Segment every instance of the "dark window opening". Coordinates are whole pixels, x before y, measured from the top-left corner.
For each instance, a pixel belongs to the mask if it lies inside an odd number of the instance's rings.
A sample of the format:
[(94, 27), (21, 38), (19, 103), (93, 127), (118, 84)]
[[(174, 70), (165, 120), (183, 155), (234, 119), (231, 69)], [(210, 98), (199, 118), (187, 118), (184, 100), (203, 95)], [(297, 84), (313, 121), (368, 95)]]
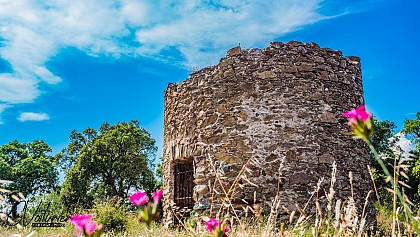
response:
[(175, 217), (175, 223), (178, 223), (178, 219), (182, 219), (184, 217), (188, 217), (188, 213), (193, 209), (194, 205), (193, 195), (194, 181), (194, 166), (192, 161), (187, 163), (181, 163), (175, 164), (173, 175), (174, 175), (174, 202), (177, 208), (177, 214), (179, 218)]

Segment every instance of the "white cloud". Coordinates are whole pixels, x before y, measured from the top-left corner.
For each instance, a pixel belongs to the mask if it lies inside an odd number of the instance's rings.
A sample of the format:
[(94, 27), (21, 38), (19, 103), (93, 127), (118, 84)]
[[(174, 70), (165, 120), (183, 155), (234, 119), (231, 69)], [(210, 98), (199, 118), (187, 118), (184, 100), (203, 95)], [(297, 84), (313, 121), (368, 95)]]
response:
[(400, 137), (400, 138), (398, 142), (397, 141), (397, 145), (399, 145), (404, 151), (408, 152), (413, 150), (414, 148), (412, 142), (406, 138), (405, 134), (399, 133), (395, 135)]
[[(13, 71), (9, 73), (0, 73), (0, 103), (12, 104), (33, 102), (41, 93), (39, 89), (39, 83), (45, 83), (52, 84), (59, 83), (62, 79), (47, 68), (46, 63), (62, 49), (68, 47), (75, 47), (91, 55), (127, 53), (127, 50), (118, 38), (127, 36), (129, 32), (127, 26), (129, 19), (124, 19), (123, 11), (108, 1), (96, 0), (89, 1), (79, 0), (72, 1), (54, 0), (41, 2), (29, 0), (0, 0), (0, 57), (9, 63)], [(118, 1), (114, 4), (121, 5), (122, 10), (130, 1)], [(140, 21), (139, 17), (130, 21)]]
[(413, 150), (415, 148), (410, 140), (407, 139), (404, 133), (400, 132), (399, 132), (389, 139), (390, 143), (391, 141), (391, 145), (396, 138), (396, 142), (393, 147), (394, 153), (395, 153), (402, 156), (403, 157), (409, 157), (409, 152)]
[(1, 98), (0, 102), (7, 102), (11, 104), (23, 103), (30, 102), (40, 94), (36, 87), (38, 85), (34, 79), (25, 79), (19, 78), (14, 74), (9, 74), (3, 73), (5, 74), (0, 74), (0, 94)]
[(160, 55), (162, 51), (172, 47), (177, 50), (184, 56), (186, 65), (206, 65), (215, 63), (230, 48), (240, 43), (246, 47), (257, 46), (261, 43), (265, 44), (280, 36), (328, 17), (319, 13), (321, 6), (327, 0), (281, 0), (277, 1), (265, 0), (258, 1), (244, 0), (192, 0), (176, 1), (132, 0), (114, 0), (110, 1), (98, 0), (48, 0), (44, 1), (28, 0), (0, 0), (0, 57), (8, 62), (12, 69), (11, 73), (0, 73), (0, 103), (11, 104), (33, 102), (40, 94), (38, 83), (58, 84), (62, 79), (47, 68), (46, 64), (64, 48), (76, 48), (90, 55), (97, 56), (106, 55), (114, 57), (124, 54), (135, 56), (139, 55), (163, 59), (168, 55)]
[[(7, 107), (8, 106), (4, 104), (0, 104), (0, 116), (1, 114)], [(1, 118), (1, 115), (0, 117), (0, 125), (4, 123), (3, 122)]]
[(255, 46), (262, 42), (266, 43), (280, 36), (304, 26), (326, 18), (327, 17), (318, 13), (320, 6), (321, 0), (295, 1), (213, 1), (213, 7), (209, 7), (209, 1), (188, 1), (180, 3), (173, 7), (171, 3), (163, 4), (157, 4), (163, 14), (173, 16), (169, 21), (165, 21), (158, 17), (155, 19), (160, 22), (152, 27), (139, 28), (136, 32), (137, 39), (142, 45), (137, 52), (143, 54), (155, 56), (163, 49), (169, 46), (176, 47), (186, 57), (186, 63), (195, 65), (212, 64), (225, 54), (228, 49), (236, 46), (240, 43), (246, 47)]
[(40, 121), (49, 120), (50, 118), (48, 114), (44, 113), (25, 112), (24, 112), (20, 114), (20, 116), (16, 119), (20, 121), (20, 122), (33, 121)]

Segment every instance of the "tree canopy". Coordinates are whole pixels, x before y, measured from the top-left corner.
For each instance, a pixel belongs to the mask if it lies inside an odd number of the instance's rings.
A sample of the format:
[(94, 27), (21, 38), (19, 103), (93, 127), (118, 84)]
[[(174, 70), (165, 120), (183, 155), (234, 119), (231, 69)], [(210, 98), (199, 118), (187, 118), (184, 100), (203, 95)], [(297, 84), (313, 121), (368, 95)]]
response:
[(420, 112), (417, 112), (416, 114), (416, 118), (414, 119), (406, 119), (404, 123), (404, 127), (403, 132), (408, 135), (412, 137), (412, 140), (416, 146), (416, 151), (419, 152), (420, 150)]
[[(10, 183), (7, 188), (12, 191), (17, 192), (21, 192), (26, 196), (34, 196), (34, 195), (51, 191), (55, 186), (58, 180), (58, 174), (56, 168), (56, 159), (51, 155), (52, 149), (44, 141), (36, 140), (30, 143), (21, 143), (15, 140), (5, 145), (0, 146), (0, 179), (14, 181)], [(18, 203), (11, 199), (12, 204), (12, 217), (16, 216), (16, 207)]]
[[(402, 130), (402, 134), (407, 136), (416, 146), (415, 150), (411, 151), (410, 154), (411, 161), (403, 163), (410, 166), (401, 170), (407, 175), (408, 179), (403, 176), (399, 176), (399, 179), (410, 186), (412, 188), (406, 188), (405, 193), (412, 202), (417, 203), (420, 201), (420, 161), (419, 157), (420, 151), (420, 147), (419, 143), (420, 137), (420, 112), (418, 112), (415, 119), (406, 119)], [(393, 170), (393, 159), (397, 159), (397, 165), (400, 158), (394, 151), (396, 149), (401, 149), (396, 147), (400, 139), (394, 135), (396, 127), (393, 122), (387, 121), (380, 121), (373, 119), (374, 132), (371, 138), (371, 143), (384, 159), (389, 159), (386, 163), (389, 170)], [(392, 205), (392, 198), (390, 194), (386, 189), (388, 185), (386, 181), (386, 177), (376, 160), (372, 159), (373, 172), (375, 181), (382, 204), (387, 205)]]
[[(392, 150), (391, 138), (394, 136), (396, 125), (392, 122), (387, 120), (383, 121), (380, 121), (373, 117), (373, 133), (370, 140), (376, 151), (383, 157), (390, 158), (394, 158)], [(382, 204), (387, 205), (391, 205), (392, 201), (392, 197), (386, 189), (388, 185), (386, 181), (386, 176), (378, 162), (371, 152), (371, 156), (372, 166), (373, 170), (372, 170), (380, 200)], [(389, 170), (393, 170), (391, 163), (394, 162), (384, 162)]]
[(406, 119), (404, 123), (404, 127), (402, 132), (409, 136), (415, 147), (413, 151), (410, 151), (412, 160), (410, 165), (412, 166), (409, 173), (410, 179), (409, 185), (413, 188), (408, 192), (414, 202), (419, 203), (420, 201), (420, 112), (416, 112), (416, 119)]
[(59, 156), (63, 168), (68, 169), (62, 189), (62, 198), (65, 205), (69, 208), (77, 206), (86, 207), (90, 207), (93, 200), (103, 200), (118, 196), (123, 198), (127, 197), (129, 191), (135, 189), (141, 189), (149, 191), (153, 189), (155, 182), (151, 165), (156, 151), (155, 141), (145, 129), (141, 128), (138, 121), (132, 121), (130, 122), (122, 122), (115, 125), (110, 125), (107, 123), (102, 124), (98, 131), (89, 127), (82, 132), (73, 131), (70, 136), (70, 142), (67, 148), (63, 150)]
[(377, 152), (382, 153), (391, 151), (390, 150), (390, 143), (389, 145), (390, 140), (394, 135), (396, 127), (394, 123), (390, 121), (387, 120), (383, 121), (378, 121), (377, 119), (373, 118), (373, 128), (374, 132), (371, 137), (370, 139), (372, 144), (375, 148)]

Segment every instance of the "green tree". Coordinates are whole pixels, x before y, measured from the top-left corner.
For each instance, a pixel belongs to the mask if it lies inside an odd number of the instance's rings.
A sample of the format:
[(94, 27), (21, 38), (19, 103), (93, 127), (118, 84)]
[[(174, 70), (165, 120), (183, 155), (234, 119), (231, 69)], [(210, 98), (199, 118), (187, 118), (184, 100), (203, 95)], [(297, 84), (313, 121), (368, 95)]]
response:
[(60, 187), (55, 187), (54, 190), (47, 194), (41, 194), (34, 197), (27, 203), (27, 212), (28, 212), (26, 216), (28, 222), (30, 221), (29, 220), (33, 215), (37, 213), (37, 210), (43, 210), (47, 209), (49, 213), (50, 216), (60, 217), (61, 218), (65, 217), (66, 220), (70, 219), (71, 214), (65, 212), (66, 210), (61, 200), (60, 193)]
[[(56, 159), (51, 155), (52, 149), (44, 141), (36, 140), (30, 143), (21, 143), (15, 140), (5, 145), (0, 146), (0, 179), (13, 181), (13, 183), (8, 184), (7, 188), (14, 192), (22, 192), (27, 197), (35, 196), (37, 194), (48, 192), (54, 188), (58, 180), (58, 174), (56, 168)], [(17, 217), (17, 207), (19, 203), (13, 199), (9, 199), (12, 205), (11, 212), (12, 219)]]
[(156, 170), (155, 174), (156, 178), (155, 186), (155, 190), (157, 190), (162, 189), (163, 181), (163, 173), (164, 169), (163, 164), (163, 156), (159, 157), (159, 163), (158, 161)]
[(404, 127), (402, 132), (407, 135), (412, 142), (415, 147), (414, 150), (410, 151), (412, 160), (410, 163), (411, 167), (408, 172), (410, 179), (408, 183), (411, 187), (411, 189), (407, 191), (407, 196), (415, 203), (420, 203), (420, 112), (416, 112), (416, 119), (406, 119), (404, 123)]
[(420, 151), (420, 112), (417, 112), (416, 114), (416, 118), (414, 119), (406, 119), (404, 123), (404, 127), (402, 132), (410, 136), (413, 142), (416, 146), (415, 152), (416, 151)]
[[(413, 160), (405, 164), (409, 165), (409, 168), (404, 168), (403, 172), (408, 176), (409, 180), (403, 176), (399, 176), (399, 179), (410, 186), (412, 188), (405, 188), (404, 192), (411, 201), (415, 203), (420, 203), (420, 162), (419, 157), (420, 151), (420, 147), (419, 143), (420, 139), (420, 114), (419, 112), (414, 120), (406, 119), (402, 133), (408, 136), (409, 139), (416, 145), (416, 149), (410, 152)], [(389, 170), (393, 170), (393, 159), (398, 159), (401, 157), (396, 157), (394, 153), (395, 147), (399, 139), (394, 136), (396, 127), (393, 122), (387, 121), (380, 121), (373, 119), (374, 132), (371, 138), (371, 142), (380, 155), (387, 160), (384, 162)], [(373, 174), (382, 205), (389, 207), (392, 205), (392, 196), (385, 188), (390, 185), (386, 182), (386, 177), (379, 165), (376, 159), (372, 159)]]
[(373, 118), (373, 128), (374, 132), (370, 139), (371, 142), (374, 147), (378, 153), (387, 153), (391, 151), (390, 144), (390, 140), (394, 135), (396, 127), (394, 123), (390, 121), (387, 120), (383, 121), (378, 121), (377, 119)]
[(85, 146), (89, 147), (92, 146), (93, 141), (97, 138), (99, 132), (94, 129), (90, 128), (86, 128), (81, 134), (75, 130), (72, 131), (69, 137), (70, 141), (69, 145), (56, 155), (57, 160), (59, 160), (60, 167), (63, 171), (67, 171), (75, 164), (80, 153)]
[[(373, 129), (373, 133), (370, 140), (375, 149), (382, 157), (390, 159), (395, 157), (392, 151), (392, 146), (395, 141), (390, 138), (394, 137), (396, 125), (392, 122), (387, 120), (383, 121), (380, 121), (375, 118), (372, 119)], [(380, 200), (382, 205), (388, 206), (392, 205), (392, 197), (386, 189), (388, 185), (386, 181), (386, 176), (378, 162), (375, 158), (371, 152), (372, 171), (375, 182)], [(393, 162), (385, 162), (389, 170), (393, 169), (391, 165), (389, 165)]]
[(91, 207), (94, 201), (108, 200), (117, 196), (122, 198), (126, 198), (130, 190), (137, 189), (143, 189), (150, 192), (154, 187), (155, 181), (151, 165), (156, 151), (155, 141), (145, 129), (141, 128), (138, 121), (131, 121), (130, 123), (122, 122), (115, 125), (110, 125), (107, 123), (102, 124), (98, 131), (91, 128), (87, 128), (81, 133), (74, 131), (71, 133), (69, 146), (58, 156), (61, 160), (60, 165), (68, 169), (62, 189), (62, 199), (67, 208), (71, 209), (77, 207)]

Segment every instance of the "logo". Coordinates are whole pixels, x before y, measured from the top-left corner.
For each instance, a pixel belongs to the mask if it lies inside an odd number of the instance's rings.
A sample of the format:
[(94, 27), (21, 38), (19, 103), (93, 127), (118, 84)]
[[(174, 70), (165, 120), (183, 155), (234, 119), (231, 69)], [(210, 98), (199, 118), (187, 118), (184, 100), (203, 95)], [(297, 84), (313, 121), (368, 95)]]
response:
[(67, 222), (71, 216), (65, 213), (61, 213), (57, 214), (51, 210), (51, 202), (48, 202), (43, 205), (43, 200), (37, 205), (33, 214), (29, 213), (28, 208), (29, 202), (25, 201), (21, 201), (25, 204), (23, 210), (19, 215), (19, 217), (14, 220), (14, 223), (9, 223), (9, 225), (14, 226), (18, 224), (22, 225), (22, 226), (26, 227), (30, 225), (33, 227), (64, 227), (66, 222)]

